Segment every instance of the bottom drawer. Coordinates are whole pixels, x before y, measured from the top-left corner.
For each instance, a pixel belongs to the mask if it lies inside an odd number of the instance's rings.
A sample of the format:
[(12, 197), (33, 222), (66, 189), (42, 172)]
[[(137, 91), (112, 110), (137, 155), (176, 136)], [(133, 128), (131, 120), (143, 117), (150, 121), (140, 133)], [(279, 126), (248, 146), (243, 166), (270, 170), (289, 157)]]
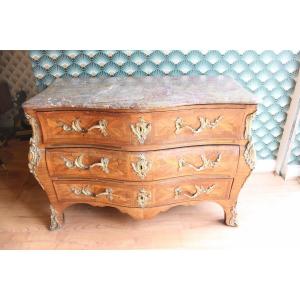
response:
[(143, 208), (161, 206), (170, 204), (190, 201), (207, 200), (225, 200), (229, 198), (230, 191), (232, 183), (232, 179), (223, 179), (215, 178), (205, 179), (194, 176), (189, 177), (179, 178), (150, 182), (137, 182), (95, 181), (63, 181), (53, 181), (54, 186), (58, 197), (58, 201), (67, 202), (81, 203), (100, 202), (104, 204), (115, 206), (136, 207)]

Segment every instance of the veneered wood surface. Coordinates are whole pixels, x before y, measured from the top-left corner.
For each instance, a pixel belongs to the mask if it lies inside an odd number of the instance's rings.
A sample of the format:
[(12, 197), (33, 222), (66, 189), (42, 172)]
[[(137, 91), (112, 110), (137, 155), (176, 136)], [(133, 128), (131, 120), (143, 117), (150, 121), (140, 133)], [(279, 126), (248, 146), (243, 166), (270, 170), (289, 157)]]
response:
[[(35, 146), (40, 156), (35, 169), (36, 177), (48, 195), (52, 208), (52, 227), (60, 228), (63, 223), (63, 210), (76, 203), (87, 203), (94, 206), (113, 206), (137, 219), (149, 218), (176, 205), (193, 205), (205, 200), (211, 200), (222, 206), (225, 214), (225, 224), (236, 226), (236, 213), (235, 209), (239, 192), (250, 173), (254, 158), (253, 152), (245, 154), (249, 148), (249, 127), (246, 131), (247, 117), (256, 110), (256, 99), (229, 78), (194, 78), (186, 77), (174, 80), (170, 78), (157, 79), (83, 80), (59, 81), (40, 95), (30, 100), (24, 104), (25, 111), (37, 120), (40, 136)], [(62, 157), (73, 159), (84, 153), (83, 162), (87, 164), (98, 162), (102, 155), (110, 160), (107, 174), (97, 167), (90, 170), (66, 169)], [(107, 136), (96, 128), (84, 132), (64, 131), (61, 124), (70, 126), (76, 119), (79, 123), (81, 128), (88, 129), (103, 120), (107, 123)], [(139, 178), (132, 168), (132, 163), (137, 163), (142, 152), (151, 163), (151, 168), (144, 178)], [(82, 188), (87, 187), (95, 194), (112, 189), (112, 199), (103, 195), (98, 199), (90, 196), (73, 194), (72, 188)], [(196, 171), (189, 164), (199, 167), (203, 162), (200, 154), (205, 155), (206, 159), (215, 160), (222, 150), (219, 165), (212, 169)], [(142, 144), (132, 130), (142, 119), (151, 129)], [(150, 199), (143, 208), (138, 200), (142, 192), (149, 192)], [(195, 192), (215, 185), (210, 193), (190, 198)], [(183, 159), (188, 163), (179, 170), (178, 159)], [(177, 128), (179, 118), (182, 125)], [(180, 186), (181, 192), (176, 194)], [(73, 124), (73, 129), (79, 128)], [(202, 123), (203, 129), (198, 128)]]
[[(91, 111), (63, 111), (41, 112), (37, 112), (42, 128), (44, 144), (59, 145), (84, 145), (82, 144), (95, 145), (112, 146), (118, 148), (129, 146), (133, 146), (136, 148), (143, 146), (154, 145), (159, 149), (162, 145), (179, 146), (185, 143), (204, 140), (212, 142), (217, 139), (226, 139), (230, 140), (243, 139), (244, 129), (244, 122), (246, 110), (242, 109), (227, 108), (221, 109), (197, 108), (199, 109), (186, 109), (174, 111), (139, 113), (140, 112), (124, 113), (103, 112)], [(81, 127), (87, 129), (95, 125), (101, 120), (107, 120), (107, 129), (108, 135), (104, 136), (97, 128), (85, 133), (64, 131), (60, 125), (62, 122), (69, 125), (76, 119), (80, 120)], [(193, 133), (191, 129), (184, 127), (176, 133), (176, 122), (177, 118), (181, 118), (185, 124), (195, 129), (199, 128), (201, 116), (211, 122), (220, 117), (221, 119), (215, 128), (204, 128), (200, 133)], [(151, 129), (145, 141), (142, 145), (131, 129), (131, 125), (135, 126), (139, 122), (141, 118), (151, 125)]]
[[(133, 181), (144, 181), (164, 179), (181, 176), (194, 175), (214, 177), (233, 177), (236, 172), (239, 156), (239, 147), (232, 145), (221, 146), (220, 144), (215, 146), (198, 146), (164, 150), (141, 152), (131, 152), (108, 150), (93, 148), (59, 148), (46, 150), (46, 160), (50, 176), (61, 178), (103, 178)], [(101, 161), (101, 158), (109, 158), (108, 169), (108, 174), (99, 166), (88, 169), (81, 169), (77, 167), (71, 168), (66, 167), (64, 159), (67, 159), (73, 162), (82, 155), (84, 165), (88, 166)], [(145, 172), (145, 177), (142, 179), (134, 169), (133, 165), (137, 166), (137, 162), (141, 161), (141, 153), (148, 163), (149, 171)], [(199, 167), (203, 166), (202, 156), (208, 160), (213, 161), (219, 160), (214, 167), (208, 167), (205, 169), (197, 171), (192, 166)], [(187, 164), (180, 168), (179, 163), (183, 158)]]
[[(219, 197), (208, 199), (218, 203), (223, 207), (225, 215), (225, 224), (233, 226), (236, 224), (235, 209), (238, 194), (247, 177), (251, 171), (248, 164), (246, 164), (244, 156), (245, 146), (248, 142), (245, 135), (245, 120), (248, 115), (255, 111), (255, 105), (245, 105), (244, 107), (234, 108), (232, 113), (239, 112), (235, 116), (235, 130), (238, 131), (237, 138), (231, 140), (223, 136), (218, 138), (212, 138), (208, 135), (206, 139), (201, 139), (195, 140), (189, 143), (185, 141), (181, 143), (175, 144), (175, 146), (185, 146), (194, 144), (210, 143), (212, 147), (217, 147), (217, 144), (228, 144), (223, 147), (233, 144), (239, 147), (239, 155), (238, 166), (233, 178), (227, 179), (230, 180), (230, 185), (225, 187), (221, 187), (220, 193), (229, 193), (227, 198)], [(96, 206), (112, 206), (117, 208), (121, 211), (128, 214), (134, 218), (139, 219), (149, 218), (153, 217), (159, 213), (177, 205), (194, 205), (203, 199), (186, 200), (171, 202), (165, 202), (162, 197), (162, 203), (153, 206), (142, 208), (134, 206), (127, 206), (100, 201), (86, 200), (88, 204)], [(41, 177), (40, 181), (46, 188), (52, 206), (56, 212), (56, 219), (60, 227), (63, 223), (63, 210), (73, 204), (79, 203), (78, 199), (68, 200), (66, 201), (61, 198), (62, 195), (57, 191), (54, 193), (53, 185), (60, 181), (51, 181), (50, 175), (46, 176), (47, 170), (46, 158), (43, 157), (38, 167), (38, 176)], [(144, 149), (142, 145), (131, 145), (138, 155), (141, 150), (152, 150), (167, 147), (171, 148), (172, 144), (166, 144), (162, 138), (161, 146), (153, 144), (145, 147)], [(55, 149), (54, 145), (45, 143), (45, 138), (41, 144), (41, 151), (60, 151), (63, 147), (72, 148), (72, 143), (62, 144), (58, 144)], [(142, 188), (147, 182), (140, 181), (135, 183), (131, 183), (124, 177), (123, 187), (132, 184), (136, 184), (137, 187)], [(198, 175), (194, 176), (199, 180), (218, 180), (218, 178), (210, 178), (208, 174), (202, 177)], [(178, 113), (182, 110), (167, 111), (153, 112), (147, 114), (159, 113), (168, 116), (168, 113)], [(97, 149), (105, 147), (111, 151), (115, 146), (110, 145), (104, 145), (98, 142)], [(163, 179), (163, 184), (160, 189), (165, 191), (165, 185), (167, 181)], [(205, 106), (208, 111), (216, 112), (216, 108), (209, 109), (209, 107)], [(174, 180), (190, 179), (186, 177), (179, 177)], [(98, 114), (103, 112), (94, 111), (87, 114)], [(93, 149), (92, 144), (87, 144), (87, 149)], [(236, 118), (237, 116), (242, 120), (240, 125)], [(135, 112), (134, 116), (146, 114)], [(78, 114), (85, 113), (85, 111), (78, 111)], [(192, 194), (195, 190), (195, 186), (193, 186), (194, 191), (188, 190)], [(72, 182), (82, 182), (74, 179)], [(124, 198), (125, 203), (130, 198)], [(229, 108), (222, 108), (228, 112)], [(39, 118), (38, 123), (43, 126)], [(171, 152), (176, 151), (176, 149), (170, 149)], [(39, 112), (36, 114), (44, 114), (44, 112)], [(192, 116), (193, 109), (189, 112)], [(36, 112), (31, 112), (34, 117)], [(78, 145), (82, 144), (82, 138)], [(93, 181), (87, 181), (87, 183), (93, 183)], [(94, 183), (100, 184), (99, 180)], [(219, 177), (213, 175), (212, 173), (211, 177)], [(116, 115), (123, 113), (113, 113)], [(184, 149), (189, 149), (193, 147), (188, 147)], [(68, 113), (74, 113), (73, 110)], [(60, 112), (62, 115), (66, 112)], [(118, 182), (112, 181), (113, 184)], [(231, 186), (233, 191), (230, 192)], [(210, 197), (210, 195), (205, 196)]]
[[(225, 200), (229, 198), (232, 179), (223, 179), (217, 178), (205, 179), (194, 176), (151, 182), (137, 183), (110, 181), (75, 181), (57, 180), (53, 181), (59, 202), (86, 203), (90, 203), (91, 202), (114, 206), (139, 207), (138, 200), (138, 194), (143, 189), (150, 193), (149, 201), (145, 204), (145, 208), (150, 207), (162, 206), (176, 203), (203, 200)], [(72, 188), (83, 188), (87, 186), (90, 191), (96, 194), (103, 193), (108, 188), (112, 190), (113, 199), (109, 200), (106, 196), (95, 197), (83, 195), (77, 195), (72, 192)], [(212, 186), (215, 186), (210, 193), (200, 193), (198, 197), (192, 199), (184, 195), (184, 193), (192, 196), (196, 191), (195, 185), (206, 189)], [(183, 193), (178, 197), (175, 196), (175, 188), (181, 188)]]

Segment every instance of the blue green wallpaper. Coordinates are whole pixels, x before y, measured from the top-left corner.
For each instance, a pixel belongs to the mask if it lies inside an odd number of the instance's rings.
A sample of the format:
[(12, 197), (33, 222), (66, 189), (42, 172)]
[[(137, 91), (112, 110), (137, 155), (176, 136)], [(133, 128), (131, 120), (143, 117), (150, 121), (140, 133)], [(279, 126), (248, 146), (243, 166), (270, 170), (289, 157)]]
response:
[[(214, 51), (203, 52), (198, 50), (192, 51), (180, 51), (176, 50), (170, 51), (127, 51), (73, 50), (61, 51), (35, 50), (30, 52), (34, 74), (40, 91), (50, 84), (58, 77), (74, 77), (127, 76), (163, 76), (168, 75), (172, 76), (193, 75), (216, 75), (223, 74), (233, 77), (247, 89), (257, 95), (261, 100), (258, 108), (258, 112), (253, 124), (253, 138), (259, 159), (272, 159), (276, 158), (285, 120), (295, 83), (295, 77), (298, 73), (300, 57), (300, 52), (284, 51), (276, 53), (272, 51), (255, 52), (251, 50), (243, 52), (231, 50), (226, 52)], [(291, 163), (299, 163), (299, 143), (293, 151), (295, 157)]]

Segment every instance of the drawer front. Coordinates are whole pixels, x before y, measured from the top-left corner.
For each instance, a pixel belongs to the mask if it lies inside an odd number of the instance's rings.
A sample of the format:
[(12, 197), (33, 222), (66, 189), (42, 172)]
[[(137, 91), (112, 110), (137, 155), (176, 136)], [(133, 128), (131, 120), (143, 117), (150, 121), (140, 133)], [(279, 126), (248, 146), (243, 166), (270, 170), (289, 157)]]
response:
[(223, 140), (243, 139), (245, 109), (198, 109), (157, 112), (139, 113), (114, 113), (91, 111), (63, 111), (39, 112), (38, 115), (42, 128), (44, 142), (52, 145), (69, 144), (83, 145), (84, 144), (113, 146), (120, 149), (127, 146), (144, 146), (151, 145), (158, 146), (186, 144), (201, 140), (206, 140), (210, 141), (218, 139)]
[(47, 164), (50, 176), (64, 178), (102, 178), (133, 181), (147, 181), (164, 179), (181, 176), (196, 175), (212, 176), (217, 177), (233, 177), (236, 171), (239, 155), (239, 146), (215, 146), (199, 146), (164, 150), (141, 152), (130, 152), (107, 150), (92, 148), (81, 148), (47, 149), (46, 154)]
[(98, 202), (113, 206), (138, 207), (143, 208), (161, 206), (176, 203), (203, 200), (225, 200), (229, 198), (232, 179), (222, 179), (218, 178), (206, 179), (202, 179), (197, 176), (188, 177), (152, 182), (136, 183), (128, 182), (104, 181), (100, 182), (92, 181), (53, 181), (54, 185), (59, 201), (66, 202), (83, 203)]

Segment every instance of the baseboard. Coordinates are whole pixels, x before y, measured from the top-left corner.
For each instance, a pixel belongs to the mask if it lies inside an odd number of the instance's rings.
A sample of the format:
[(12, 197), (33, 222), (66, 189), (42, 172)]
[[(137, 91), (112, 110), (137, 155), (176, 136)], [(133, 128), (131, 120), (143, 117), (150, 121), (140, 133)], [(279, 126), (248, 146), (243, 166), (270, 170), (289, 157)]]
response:
[(273, 172), (275, 171), (276, 161), (277, 160), (257, 160), (256, 163), (255, 169), (253, 171), (254, 173), (258, 173)]
[[(276, 168), (276, 160), (257, 160), (256, 162), (256, 166), (253, 172), (253, 173), (257, 173), (274, 172)], [(290, 179), (298, 177), (300, 178), (300, 165), (287, 165), (287, 166), (283, 171), (281, 175), (284, 179)]]
[(288, 165), (287, 168), (286, 172), (285, 179), (289, 179), (299, 177), (300, 179), (300, 165)]

